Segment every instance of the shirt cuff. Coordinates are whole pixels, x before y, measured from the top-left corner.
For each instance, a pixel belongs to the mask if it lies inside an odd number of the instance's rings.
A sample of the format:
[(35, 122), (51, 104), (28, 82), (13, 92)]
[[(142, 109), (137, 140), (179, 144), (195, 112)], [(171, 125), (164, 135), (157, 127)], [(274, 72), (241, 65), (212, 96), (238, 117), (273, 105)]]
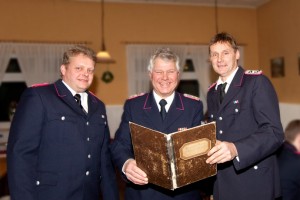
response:
[(126, 169), (124, 169), (126, 164), (131, 160), (135, 160), (131, 158), (127, 160), (126, 160), (122, 167), (122, 172), (125, 176), (126, 174), (124, 170)]

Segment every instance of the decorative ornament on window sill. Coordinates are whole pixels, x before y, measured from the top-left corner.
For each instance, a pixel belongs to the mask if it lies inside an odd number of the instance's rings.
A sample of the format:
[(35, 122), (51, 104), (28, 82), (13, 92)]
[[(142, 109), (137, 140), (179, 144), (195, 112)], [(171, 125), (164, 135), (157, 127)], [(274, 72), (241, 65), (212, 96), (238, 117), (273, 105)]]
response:
[(102, 74), (102, 78), (101, 78), (103, 82), (108, 83), (112, 82), (114, 78), (113, 74), (111, 73), (113, 72), (111, 72), (107, 70), (108, 71), (106, 71)]

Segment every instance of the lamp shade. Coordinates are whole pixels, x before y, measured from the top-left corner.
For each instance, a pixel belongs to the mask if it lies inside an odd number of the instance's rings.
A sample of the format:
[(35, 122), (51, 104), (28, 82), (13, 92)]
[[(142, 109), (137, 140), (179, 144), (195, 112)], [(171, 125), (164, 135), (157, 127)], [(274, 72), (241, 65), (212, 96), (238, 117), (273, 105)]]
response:
[(102, 36), (101, 40), (102, 44), (101, 49), (97, 54), (97, 62), (100, 63), (105, 63), (109, 64), (111, 63), (115, 63), (115, 60), (111, 58), (110, 54), (108, 52), (105, 47), (104, 32), (104, 0), (101, 0), (101, 28)]
[(187, 59), (186, 58), (185, 63), (183, 67), (183, 72), (194, 72), (195, 70), (194, 65), (192, 59)]
[(111, 58), (111, 57), (108, 51), (104, 50), (102, 50), (98, 52), (97, 55), (97, 62), (100, 63), (106, 63), (110, 64), (111, 63), (115, 63), (115, 60)]

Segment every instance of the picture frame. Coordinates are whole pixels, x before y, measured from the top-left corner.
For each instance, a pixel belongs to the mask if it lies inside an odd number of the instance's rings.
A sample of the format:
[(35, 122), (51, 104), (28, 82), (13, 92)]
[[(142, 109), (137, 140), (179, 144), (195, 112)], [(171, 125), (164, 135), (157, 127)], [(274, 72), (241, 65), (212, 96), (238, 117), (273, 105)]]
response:
[(284, 61), (284, 57), (279, 57), (271, 59), (271, 74), (272, 78), (281, 78), (285, 76), (285, 70)]
[(298, 55), (298, 75), (300, 75), (300, 52)]

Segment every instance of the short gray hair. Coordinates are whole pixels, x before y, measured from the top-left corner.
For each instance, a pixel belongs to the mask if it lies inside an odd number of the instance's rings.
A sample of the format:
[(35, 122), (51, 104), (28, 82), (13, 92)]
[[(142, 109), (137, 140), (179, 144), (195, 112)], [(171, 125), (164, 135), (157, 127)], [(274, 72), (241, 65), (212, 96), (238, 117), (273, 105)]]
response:
[(180, 70), (179, 61), (180, 61), (178, 55), (175, 53), (169, 48), (161, 47), (163, 48), (158, 48), (152, 56), (151, 56), (148, 67), (148, 71), (151, 72), (154, 66), (154, 63), (157, 58), (160, 58), (164, 60), (171, 61), (175, 62), (176, 67), (178, 71)]

